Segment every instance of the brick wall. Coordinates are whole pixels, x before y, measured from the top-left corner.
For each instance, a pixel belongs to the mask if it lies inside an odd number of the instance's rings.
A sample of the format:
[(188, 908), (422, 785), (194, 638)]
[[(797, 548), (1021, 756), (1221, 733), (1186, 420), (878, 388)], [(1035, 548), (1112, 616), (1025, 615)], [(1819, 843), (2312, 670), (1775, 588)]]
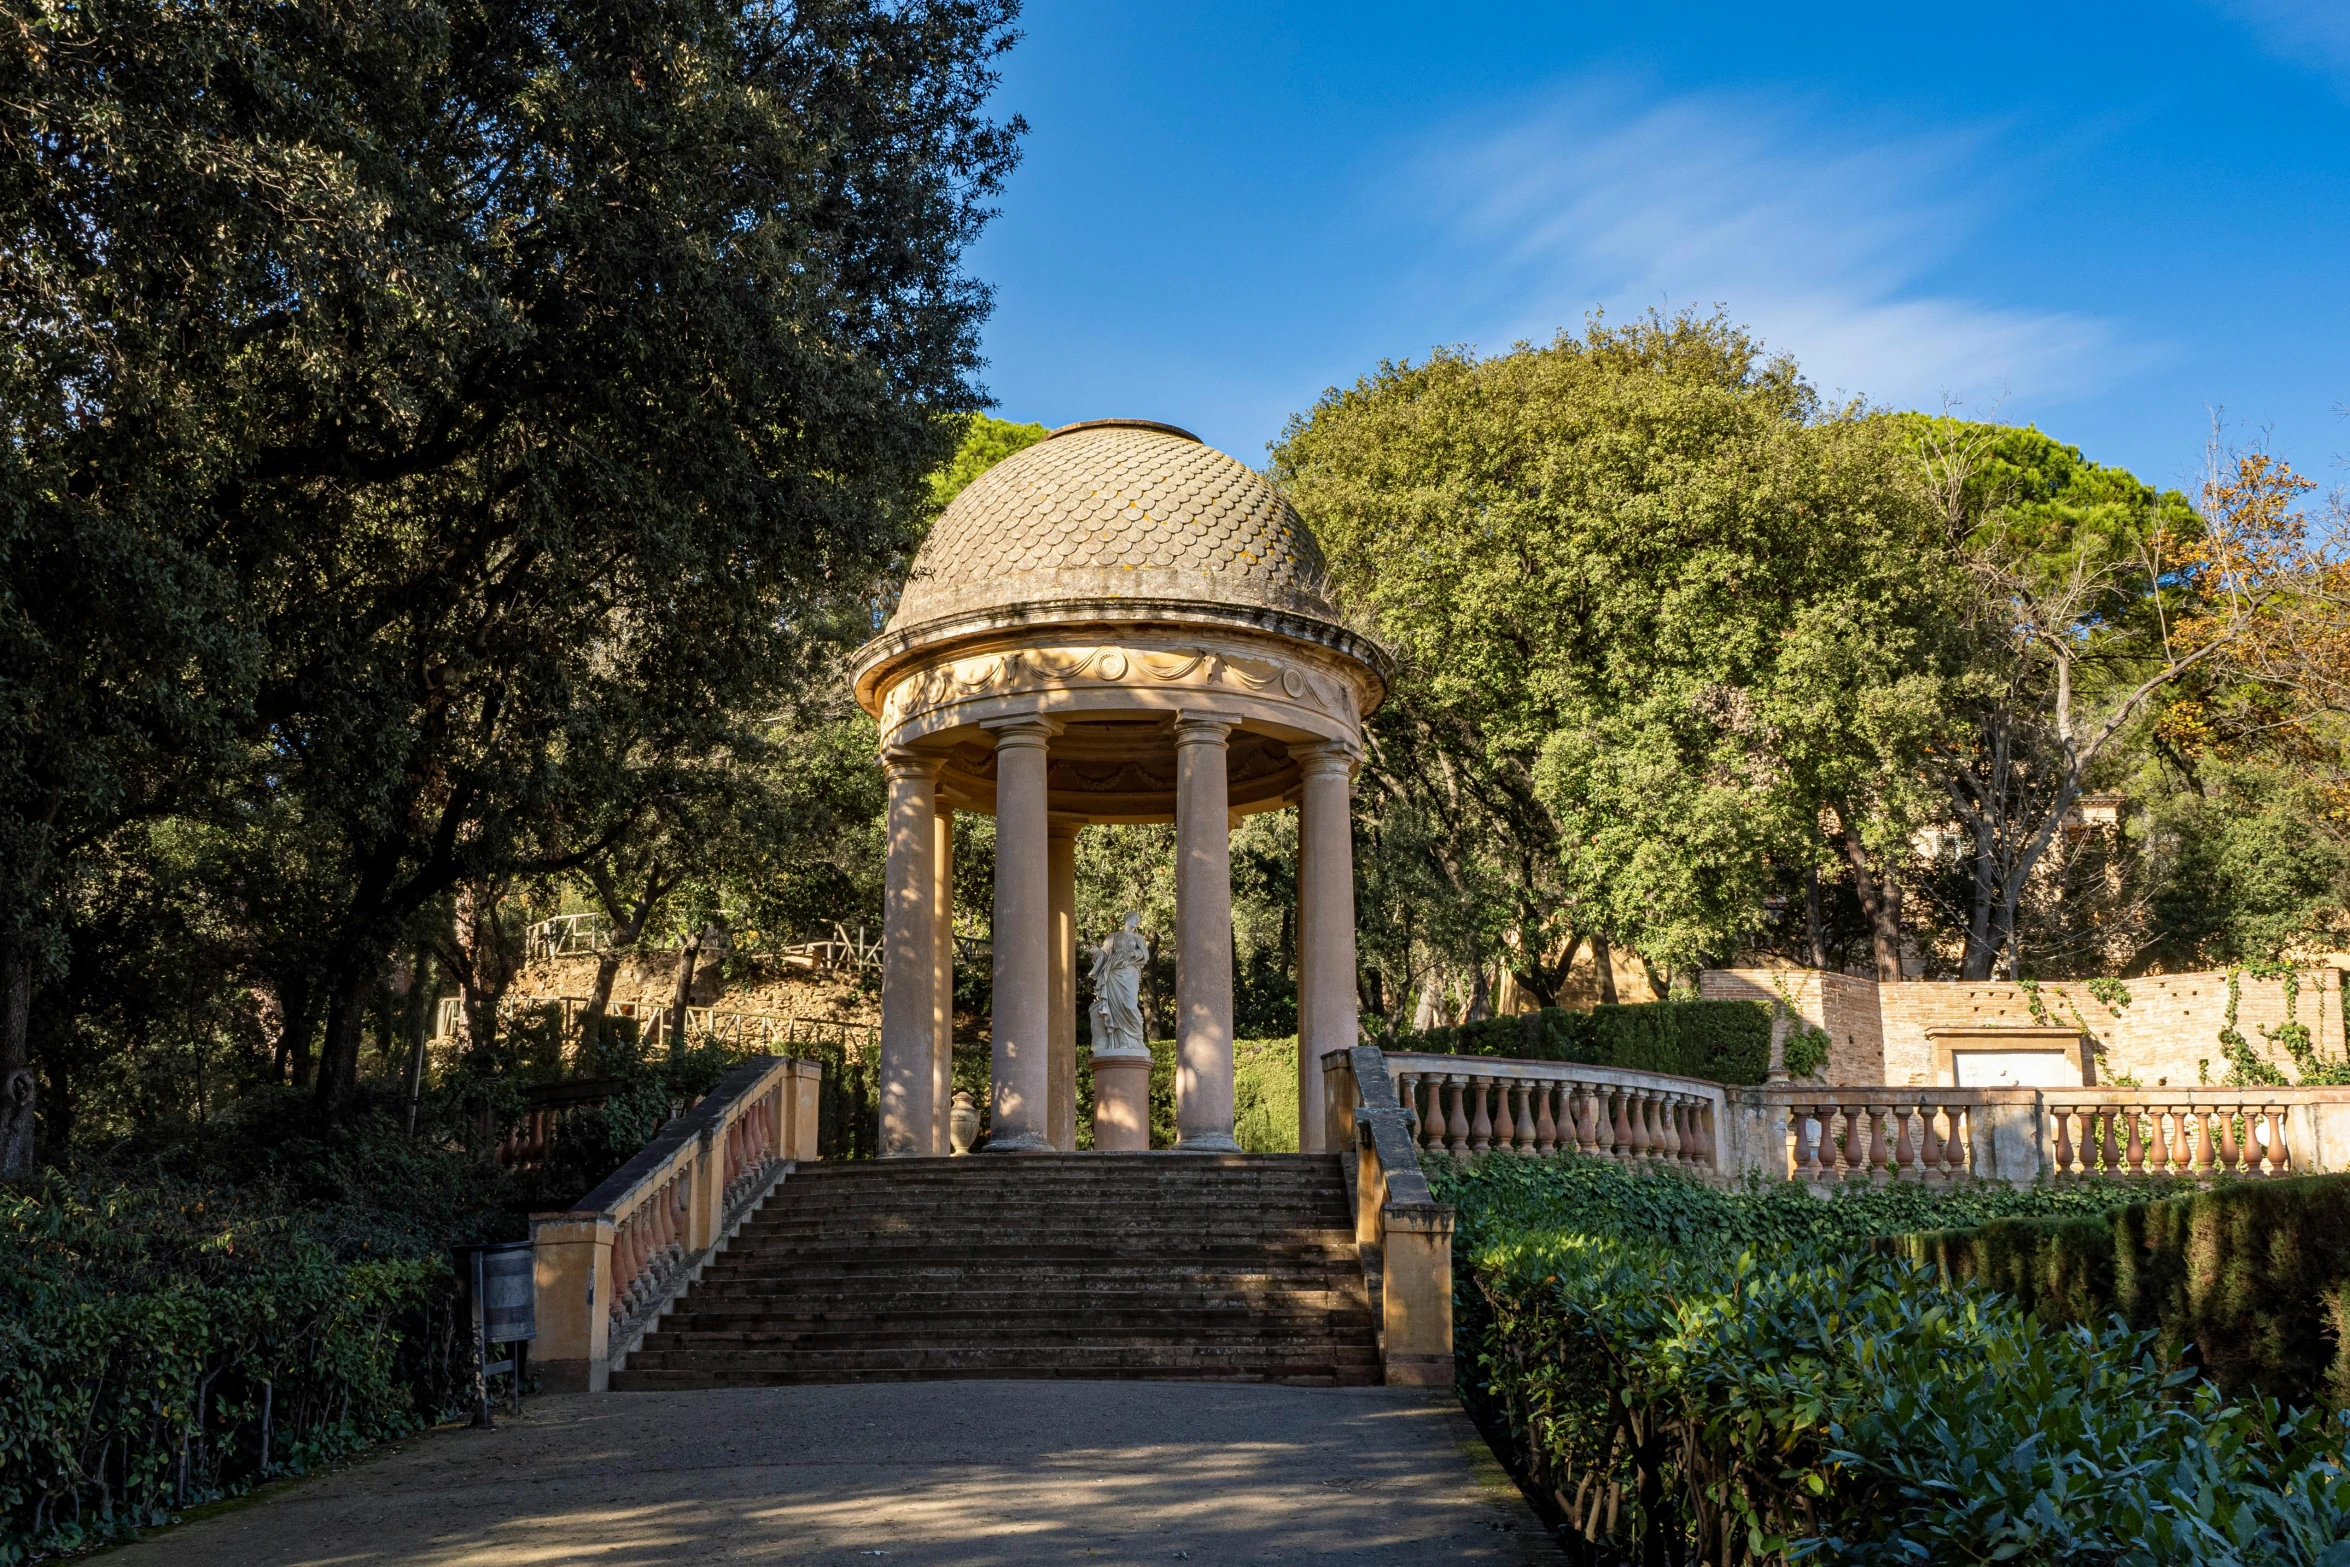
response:
[[(2013, 982), (1915, 981), (1890, 986), (1851, 976), (1800, 970), (1714, 970), (1701, 977), (1702, 996), (1770, 1000), (1782, 984), (1800, 1015), (1832, 1036), (1828, 1079), (1834, 1083), (1926, 1085), (1935, 1081), (1929, 1030), (1955, 1026), (2084, 1026), (2102, 1053), (2101, 1082), (2128, 1077), (2145, 1086), (2195, 1086), (2206, 1064), (2215, 1083), (2228, 1069), (2218, 1037), (2225, 1015), (2227, 986), (2224, 972), (2152, 976), (2125, 981), (2129, 1001), (2117, 1012), (2090, 994), (2085, 984), (2050, 982), (2037, 987), (2041, 1015), (2035, 1016), (2030, 991)], [(2303, 971), (2295, 1016), (2311, 1028), (2321, 1054), (2338, 1060), (2345, 1051), (2341, 972), (2330, 968)], [(2260, 1035), (2285, 1020), (2284, 981), (2239, 978), (2238, 1028), (2256, 1051), (2292, 1073), (2289, 1054)]]

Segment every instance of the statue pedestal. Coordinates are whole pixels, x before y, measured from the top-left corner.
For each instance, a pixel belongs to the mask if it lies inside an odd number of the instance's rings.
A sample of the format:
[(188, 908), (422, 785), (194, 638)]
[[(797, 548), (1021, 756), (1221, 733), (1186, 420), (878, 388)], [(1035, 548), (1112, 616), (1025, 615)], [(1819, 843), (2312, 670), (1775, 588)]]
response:
[(1099, 1152), (1138, 1152), (1150, 1149), (1150, 1120), (1149, 1091), (1152, 1062), (1149, 1055), (1115, 1055), (1096, 1052), (1092, 1058), (1094, 1097), (1094, 1149)]

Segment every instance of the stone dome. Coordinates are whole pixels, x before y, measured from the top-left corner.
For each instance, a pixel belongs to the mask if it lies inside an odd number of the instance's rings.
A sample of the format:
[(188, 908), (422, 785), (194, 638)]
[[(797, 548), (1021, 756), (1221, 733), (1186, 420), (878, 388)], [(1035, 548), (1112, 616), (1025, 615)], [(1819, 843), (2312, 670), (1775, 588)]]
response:
[(1139, 612), (1152, 605), (1249, 608), (1336, 624), (1339, 618), (1326, 595), (1322, 557), (1309, 531), (1281, 494), (1246, 465), (1173, 426), (1138, 420), (1100, 420), (1066, 426), (994, 466), (965, 488), (940, 517), (917, 554), (888, 632), (906, 636), (943, 622), (1017, 617), (1028, 607), (1116, 600)]

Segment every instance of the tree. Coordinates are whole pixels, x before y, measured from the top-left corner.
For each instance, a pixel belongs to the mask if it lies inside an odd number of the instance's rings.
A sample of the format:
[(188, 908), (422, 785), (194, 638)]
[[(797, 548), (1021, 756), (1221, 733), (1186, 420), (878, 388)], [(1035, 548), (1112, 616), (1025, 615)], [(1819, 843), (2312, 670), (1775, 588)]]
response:
[(1972, 842), (1974, 893), (1966, 933), (1962, 977), (1986, 979), (2001, 958), (2010, 976), (2023, 971), (2018, 910), (2094, 770), (2157, 696), (2250, 635), (2276, 591), (2276, 564), (2298, 541), (2290, 503), (2306, 483), (2259, 455), (2215, 465), (2193, 509), (2175, 493), (2159, 494), (2120, 470), (2101, 468), (2040, 434), (1944, 419), (1909, 420), (1954, 542), (1978, 583), (1969, 629), (1975, 642), (1969, 730), (1961, 744), (1939, 750), (1936, 769)]
[[(156, 711), (100, 689), (81, 708), (114, 716), (137, 754), (195, 755), (214, 713), (250, 714), (244, 790), (286, 790), (336, 843), (344, 892), (332, 917), (322, 1107), (350, 1098), (365, 1007), (404, 919), (462, 883), (563, 868), (593, 850), (567, 828), (635, 789), (640, 768), (721, 744), (761, 702), (811, 674), (887, 561), (904, 550), (972, 386), (986, 291), (959, 270), (1023, 127), (983, 117), (1012, 0), (820, 0), (787, 8), (712, 0), (542, 10), (373, 4), (344, 9), (214, 2), (39, 12), (0, 66), (0, 142), (17, 327), (31, 336), (9, 359), (12, 432), (11, 536), (47, 550), (59, 613), (26, 636), (42, 671), (78, 667), (112, 569), (172, 580), (152, 654), (108, 670)], [(132, 767), (45, 736), (9, 758), (9, 876), (30, 889), (52, 875), (69, 803), (95, 820), (124, 809)], [(96, 561), (55, 544), (109, 529), (129, 542)], [(64, 677), (10, 699), (40, 711)]]
[[(1773, 866), (1829, 865), (1830, 840), (1857, 871), (1902, 850), (1921, 807), (1911, 755), (1943, 722), (1934, 513), (1898, 440), (1861, 410), (1824, 410), (1795, 368), (1722, 320), (1684, 316), (1615, 327), (1594, 319), (1585, 334), (1486, 360), (1440, 351), (1422, 365), (1391, 364), (1293, 420), (1275, 454), (1275, 471), (1323, 542), (1340, 593), (1397, 648), (1403, 667), (1379, 734), (1410, 735), (1375, 765), (1396, 795), (1427, 797), (1434, 820), (1473, 820), (1488, 843), (1459, 859), (1506, 888), (1521, 976), (1540, 995), (1547, 962), (1588, 933), (1631, 944), (1648, 960), (1679, 970), (1730, 949), (1755, 928)], [(1897, 912), (1885, 899), (1880, 967), (1899, 978)]]

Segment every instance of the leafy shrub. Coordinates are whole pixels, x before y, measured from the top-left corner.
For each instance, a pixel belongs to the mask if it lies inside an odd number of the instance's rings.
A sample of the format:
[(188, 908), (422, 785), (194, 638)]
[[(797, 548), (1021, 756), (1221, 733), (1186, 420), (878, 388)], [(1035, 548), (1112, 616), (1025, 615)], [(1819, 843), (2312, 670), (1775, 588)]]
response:
[(0, 1193), (0, 1564), (83, 1547), (166, 1520), (171, 1512), (411, 1431), (452, 1403), (458, 1390), (455, 1298), (448, 1265), (438, 1253), (374, 1254), (373, 1234), (339, 1255), (337, 1227), (282, 1200), (241, 1200), (169, 1179), (133, 1186), (52, 1175), (37, 1194)]
[(1456, 1321), (1466, 1402), (1583, 1561), (1683, 1561), (2226, 1563), (2350, 1567), (2350, 1482), (2340, 1434), (2264, 1399), (2232, 1404), (2216, 1385), (2166, 1367), (2157, 1340), (2126, 1325), (2058, 1327), (1986, 1287), (1869, 1254), (1872, 1241), (1907, 1231), (1964, 1225), (2110, 1233), (2108, 1214), (2183, 1183), (2085, 1181), (2054, 1187), (1853, 1185), (1822, 1201), (1794, 1182), (1715, 1190), (1677, 1173), (1567, 1156), (1428, 1162), (1437, 1196), (1456, 1205)]
[(1765, 1080), (1769, 1062), (1770, 1008), (1766, 1002), (1717, 1000), (1602, 1005), (1589, 1012), (1551, 1009), (1397, 1036), (1391, 1048), (1437, 1053), (1564, 1061), (1668, 1073), (1733, 1085), (1755, 1084)]
[(1901, 1236), (1885, 1248), (1935, 1267), (1943, 1276), (1989, 1284), (2050, 1323), (2097, 1323), (2116, 1315), (2152, 1338), (2166, 1360), (2191, 1359), (2230, 1393), (2257, 1391), (2290, 1403), (2350, 1407), (2350, 1347), (2343, 1342), (2345, 1285), (2350, 1283), (2350, 1176), (2318, 1175), (2279, 1180), (2244, 1181), (2125, 1207), (2101, 1216), (2069, 1219), (2010, 1219), (1967, 1229)]
[(1297, 1153), (1299, 1097), (1296, 1036), (1274, 1039), (1243, 1039), (1235, 1041), (1235, 1137), (1244, 1150), (1254, 1153)]

